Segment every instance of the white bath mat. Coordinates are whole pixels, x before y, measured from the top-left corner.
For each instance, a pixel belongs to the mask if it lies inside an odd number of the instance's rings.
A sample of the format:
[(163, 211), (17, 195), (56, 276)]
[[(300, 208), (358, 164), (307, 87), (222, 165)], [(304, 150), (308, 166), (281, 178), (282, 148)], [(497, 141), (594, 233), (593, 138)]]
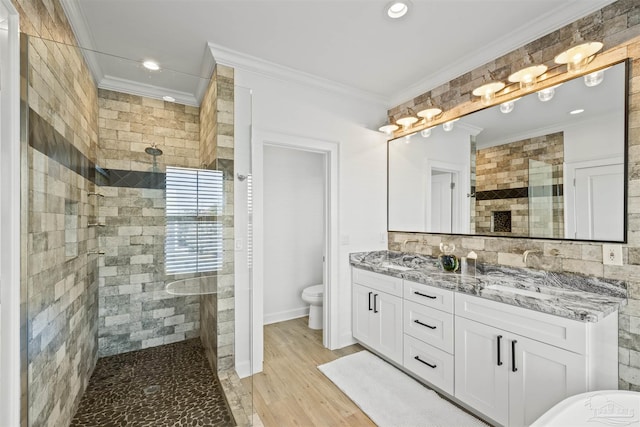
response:
[(317, 367), (379, 426), (384, 427), (438, 427), (487, 426), (483, 422), (468, 414), (449, 402), (439, 397), (437, 393), (425, 387), (398, 369), (367, 351), (361, 351)]

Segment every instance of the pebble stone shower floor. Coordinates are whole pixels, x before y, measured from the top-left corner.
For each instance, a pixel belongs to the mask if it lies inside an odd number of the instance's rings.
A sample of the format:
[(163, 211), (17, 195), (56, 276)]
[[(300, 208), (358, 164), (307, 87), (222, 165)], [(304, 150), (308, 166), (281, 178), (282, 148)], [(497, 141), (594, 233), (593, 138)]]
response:
[(235, 425), (218, 379), (211, 371), (200, 340), (196, 338), (180, 342), (103, 358), (99, 359), (71, 426), (78, 427), (138, 426), (142, 427), (207, 426), (226, 427)]

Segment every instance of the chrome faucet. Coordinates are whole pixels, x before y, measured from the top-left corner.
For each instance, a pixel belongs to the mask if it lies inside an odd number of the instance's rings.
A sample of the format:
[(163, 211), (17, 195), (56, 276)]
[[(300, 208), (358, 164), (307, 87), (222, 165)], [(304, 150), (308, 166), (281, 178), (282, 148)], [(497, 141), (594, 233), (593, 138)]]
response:
[(542, 254), (542, 251), (538, 250), (525, 250), (523, 253), (523, 262), (526, 266), (528, 254), (529, 255), (532, 254)]

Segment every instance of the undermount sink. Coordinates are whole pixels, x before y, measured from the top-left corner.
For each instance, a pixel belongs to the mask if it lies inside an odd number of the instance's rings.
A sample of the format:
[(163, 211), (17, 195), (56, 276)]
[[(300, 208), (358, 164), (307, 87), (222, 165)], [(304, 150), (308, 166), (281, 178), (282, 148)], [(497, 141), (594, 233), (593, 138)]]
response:
[(553, 295), (545, 294), (539, 292), (531, 291), (523, 289), (500, 285), (493, 284), (491, 285), (487, 285), (483, 290), (491, 290), (501, 292), (521, 295), (540, 299), (547, 300), (555, 298)]
[(406, 271), (413, 270), (413, 268), (399, 265), (386, 262), (380, 263), (380, 267), (384, 268), (393, 269), (400, 271)]

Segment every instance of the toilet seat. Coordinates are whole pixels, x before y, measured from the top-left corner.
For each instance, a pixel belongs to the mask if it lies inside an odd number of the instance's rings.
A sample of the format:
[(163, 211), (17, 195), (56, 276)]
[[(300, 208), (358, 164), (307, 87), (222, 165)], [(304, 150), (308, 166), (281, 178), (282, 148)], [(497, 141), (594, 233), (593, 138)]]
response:
[(322, 297), (323, 295), (324, 289), (324, 285), (320, 284), (319, 285), (315, 285), (311, 286), (308, 287), (303, 290), (303, 295), (309, 297)]

